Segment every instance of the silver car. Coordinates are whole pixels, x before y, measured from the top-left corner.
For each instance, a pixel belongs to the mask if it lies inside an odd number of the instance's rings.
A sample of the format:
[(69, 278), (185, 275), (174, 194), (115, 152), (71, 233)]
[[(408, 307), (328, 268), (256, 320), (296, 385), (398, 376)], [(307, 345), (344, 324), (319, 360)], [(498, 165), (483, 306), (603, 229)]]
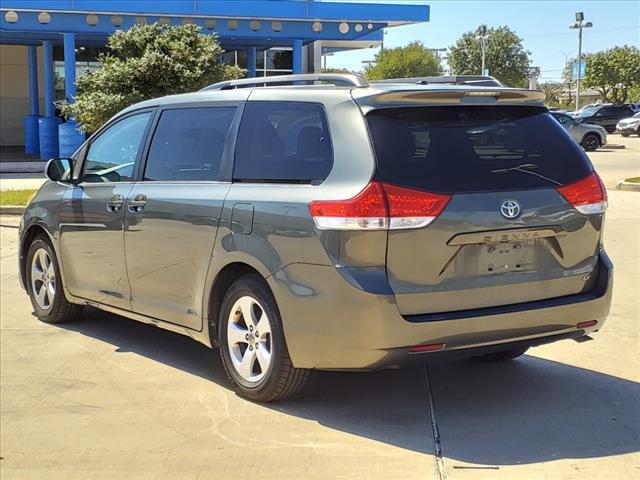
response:
[(71, 158), (50, 160), (46, 171), (49, 178), (26, 209), (20, 228), (20, 273), (36, 314), (44, 322), (55, 323), (83, 318), (82, 309), (88, 305), (182, 334), (211, 347), (217, 346), (230, 382), (242, 395), (261, 402), (285, 398), (300, 391), (311, 370), (368, 370), (397, 367), (413, 360), (450, 355), (478, 356), (491, 361), (517, 358), (530, 347), (565, 339), (583, 340), (603, 326), (610, 309), (613, 269), (601, 243), (607, 194), (586, 154), (551, 116), (542, 102), (543, 92), (494, 86), (447, 85), (436, 80), (369, 84), (362, 77), (343, 75), (299, 75), (223, 82), (194, 93), (149, 100), (123, 110), (93, 135)]
[(606, 145), (607, 141), (607, 133), (604, 127), (597, 125), (580, 123), (570, 116), (566, 114), (558, 112), (550, 112), (553, 117), (570, 133), (571, 137), (587, 151), (593, 151), (602, 146)]
[(640, 135), (640, 112), (637, 112), (631, 117), (623, 119), (617, 124), (616, 129), (621, 135), (626, 137), (632, 134)]

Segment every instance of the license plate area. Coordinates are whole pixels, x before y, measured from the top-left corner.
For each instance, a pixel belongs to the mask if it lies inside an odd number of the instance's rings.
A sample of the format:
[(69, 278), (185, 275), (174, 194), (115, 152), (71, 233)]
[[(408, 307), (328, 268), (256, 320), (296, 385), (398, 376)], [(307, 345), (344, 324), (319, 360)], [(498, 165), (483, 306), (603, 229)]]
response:
[(510, 273), (519, 273), (534, 270), (535, 262), (535, 241), (529, 242), (505, 242), (485, 244), (480, 245), (479, 266), (479, 271), (486, 275), (492, 275)]

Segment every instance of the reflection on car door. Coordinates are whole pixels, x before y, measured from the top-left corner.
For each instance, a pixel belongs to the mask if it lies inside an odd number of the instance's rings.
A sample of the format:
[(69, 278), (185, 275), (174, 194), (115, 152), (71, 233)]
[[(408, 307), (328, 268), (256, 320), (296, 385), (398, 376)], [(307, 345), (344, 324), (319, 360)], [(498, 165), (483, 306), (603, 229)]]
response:
[(60, 207), (60, 235), (61, 255), (67, 286), (72, 295), (125, 309), (130, 309), (130, 290), (126, 272), (123, 229), (125, 200), (133, 187), (133, 174), (141, 145), (153, 111), (147, 110), (129, 115), (106, 128), (99, 136), (92, 140), (86, 152), (79, 184), (70, 187), (65, 194)]
[(201, 330), (203, 290), (225, 197), (230, 187), (233, 127), (238, 105), (225, 104), (216, 106), (165, 109), (159, 115), (148, 151), (142, 179), (128, 195), (126, 214), (125, 245), (129, 279), (131, 286), (133, 311), (165, 321)]

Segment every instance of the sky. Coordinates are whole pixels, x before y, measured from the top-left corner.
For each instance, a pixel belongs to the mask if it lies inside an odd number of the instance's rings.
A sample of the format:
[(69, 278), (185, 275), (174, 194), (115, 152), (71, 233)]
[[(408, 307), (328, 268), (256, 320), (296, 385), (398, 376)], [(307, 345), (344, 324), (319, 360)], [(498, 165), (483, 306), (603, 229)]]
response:
[[(516, 32), (523, 40), (524, 48), (530, 52), (531, 65), (541, 67), (541, 82), (560, 80), (566, 56), (577, 56), (578, 38), (577, 30), (569, 30), (568, 25), (575, 20), (575, 12), (584, 11), (585, 19), (593, 23), (593, 28), (583, 30), (583, 52), (590, 53), (626, 44), (640, 47), (640, 0), (601, 0), (597, 1), (549, 0), (495, 0), (491, 1), (473, 0), (406, 0), (397, 2), (389, 1), (384, 3), (427, 3), (430, 7), (430, 21), (425, 23), (389, 28), (385, 36), (385, 47), (401, 46), (418, 39), (428, 48), (440, 48), (452, 46), (464, 32), (475, 29), (482, 22), (490, 27), (507, 26)], [(373, 59), (379, 48), (336, 53), (327, 57), (327, 67), (346, 68), (357, 71), (363, 69), (362, 61)]]

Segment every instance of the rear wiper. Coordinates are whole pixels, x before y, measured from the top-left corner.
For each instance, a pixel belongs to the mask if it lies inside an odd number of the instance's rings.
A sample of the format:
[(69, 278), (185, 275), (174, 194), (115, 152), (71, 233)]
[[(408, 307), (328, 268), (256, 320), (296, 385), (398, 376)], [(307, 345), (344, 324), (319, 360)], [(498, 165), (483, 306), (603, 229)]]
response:
[(512, 171), (516, 171), (536, 176), (555, 184), (559, 186), (562, 184), (550, 178), (533, 171), (539, 168), (538, 164), (527, 163), (508, 168), (492, 170), (491, 173), (495, 174), (499, 174), (508, 173)]

